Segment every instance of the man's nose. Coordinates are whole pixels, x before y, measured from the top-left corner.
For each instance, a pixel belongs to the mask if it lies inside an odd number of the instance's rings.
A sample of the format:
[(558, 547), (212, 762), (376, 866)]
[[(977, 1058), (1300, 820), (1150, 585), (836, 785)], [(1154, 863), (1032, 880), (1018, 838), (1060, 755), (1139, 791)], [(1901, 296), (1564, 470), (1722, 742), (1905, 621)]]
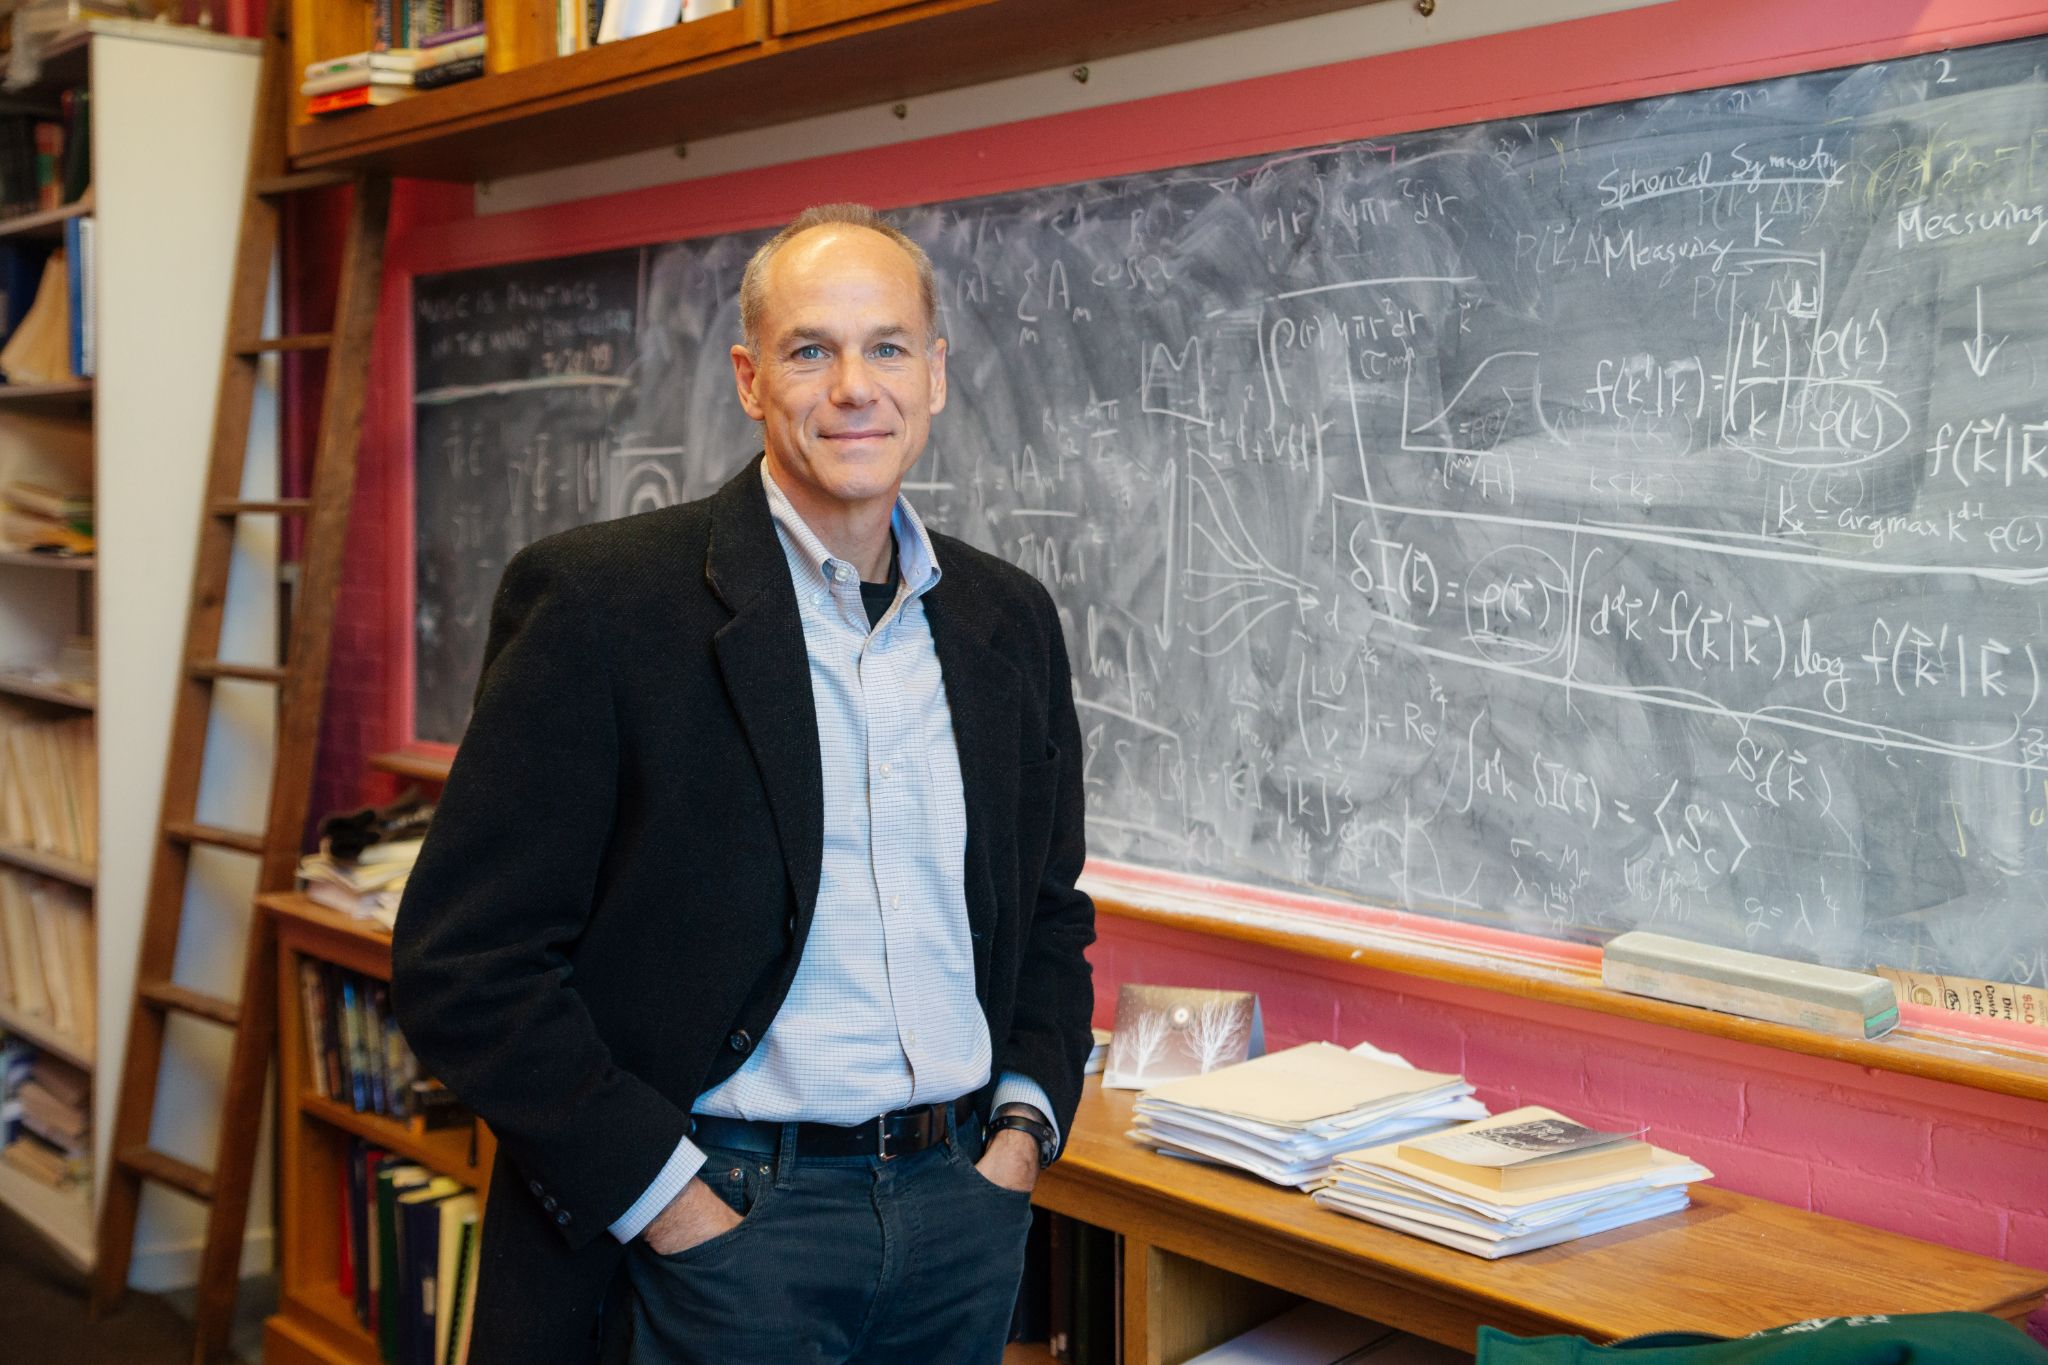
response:
[(872, 400), (874, 392), (873, 375), (863, 355), (849, 354), (841, 357), (835, 368), (831, 396), (835, 405), (853, 407), (865, 406)]

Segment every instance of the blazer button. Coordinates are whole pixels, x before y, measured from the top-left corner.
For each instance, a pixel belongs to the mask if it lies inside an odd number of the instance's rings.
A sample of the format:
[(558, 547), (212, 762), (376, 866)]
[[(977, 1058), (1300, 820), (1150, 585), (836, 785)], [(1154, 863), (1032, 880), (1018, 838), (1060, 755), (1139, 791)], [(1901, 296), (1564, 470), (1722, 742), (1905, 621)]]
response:
[(731, 1050), (743, 1053), (747, 1051), (751, 1045), (752, 1040), (750, 1034), (745, 1029), (736, 1029), (729, 1035), (728, 1045)]
[(569, 1224), (571, 1220), (571, 1216), (569, 1212), (565, 1211), (560, 1211), (556, 1214), (555, 1221), (558, 1226), (565, 1226)]
[(529, 1185), (530, 1193), (537, 1199), (542, 1197), (544, 1193), (543, 1187), (539, 1181), (531, 1181)]
[(557, 1202), (552, 1196), (542, 1199), (542, 1207), (544, 1212), (553, 1213), (557, 1210)]
[(798, 926), (798, 920), (796, 915), (793, 914), (788, 917), (786, 924), (786, 932), (792, 937), (796, 934)]

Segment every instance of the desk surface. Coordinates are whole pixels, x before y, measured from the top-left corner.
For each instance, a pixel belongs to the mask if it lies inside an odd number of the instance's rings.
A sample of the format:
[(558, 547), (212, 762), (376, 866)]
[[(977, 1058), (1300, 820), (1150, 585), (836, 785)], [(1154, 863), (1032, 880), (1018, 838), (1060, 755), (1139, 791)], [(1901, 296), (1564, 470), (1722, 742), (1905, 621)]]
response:
[(1160, 1156), (1127, 1139), (1133, 1094), (1101, 1090), (1091, 1077), (1066, 1152), (1038, 1184), (1037, 1203), (1156, 1248), (1470, 1350), (1480, 1323), (1522, 1334), (1576, 1332), (1601, 1341), (1657, 1330), (1688, 1329), (1731, 1336), (1817, 1316), (1972, 1309), (2018, 1321), (2042, 1302), (2047, 1273), (1701, 1185), (1688, 1210), (1560, 1246), (1491, 1262), (1318, 1208), (1308, 1197), (1235, 1172)]

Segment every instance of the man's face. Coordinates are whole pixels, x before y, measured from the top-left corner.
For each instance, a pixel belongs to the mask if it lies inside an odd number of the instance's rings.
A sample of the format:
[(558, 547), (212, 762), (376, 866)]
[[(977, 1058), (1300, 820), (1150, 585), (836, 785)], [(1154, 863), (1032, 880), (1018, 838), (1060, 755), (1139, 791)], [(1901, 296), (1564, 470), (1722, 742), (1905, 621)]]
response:
[(767, 267), (756, 355), (737, 345), (731, 351), (740, 401), (750, 418), (763, 424), (770, 471), (806, 520), (894, 498), (903, 478), (925, 449), (932, 417), (946, 400), (945, 343), (928, 335), (915, 266), (902, 249), (879, 233), (860, 227), (832, 225), (805, 231), (778, 251)]

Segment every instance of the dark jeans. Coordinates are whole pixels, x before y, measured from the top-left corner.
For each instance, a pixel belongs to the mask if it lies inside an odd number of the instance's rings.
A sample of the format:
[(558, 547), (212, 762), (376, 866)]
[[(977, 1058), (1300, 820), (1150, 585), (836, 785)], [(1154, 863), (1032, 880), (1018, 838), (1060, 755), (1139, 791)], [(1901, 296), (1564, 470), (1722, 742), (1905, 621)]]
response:
[(871, 1157), (803, 1158), (713, 1147), (699, 1176), (744, 1217), (735, 1228), (668, 1257), (637, 1241), (628, 1250), (627, 1363), (635, 1365), (995, 1365), (1001, 1358), (1018, 1288), (1030, 1215), (1029, 1196), (994, 1185), (972, 1168), (981, 1151), (980, 1135), (963, 1129), (949, 1142), (885, 1162)]

